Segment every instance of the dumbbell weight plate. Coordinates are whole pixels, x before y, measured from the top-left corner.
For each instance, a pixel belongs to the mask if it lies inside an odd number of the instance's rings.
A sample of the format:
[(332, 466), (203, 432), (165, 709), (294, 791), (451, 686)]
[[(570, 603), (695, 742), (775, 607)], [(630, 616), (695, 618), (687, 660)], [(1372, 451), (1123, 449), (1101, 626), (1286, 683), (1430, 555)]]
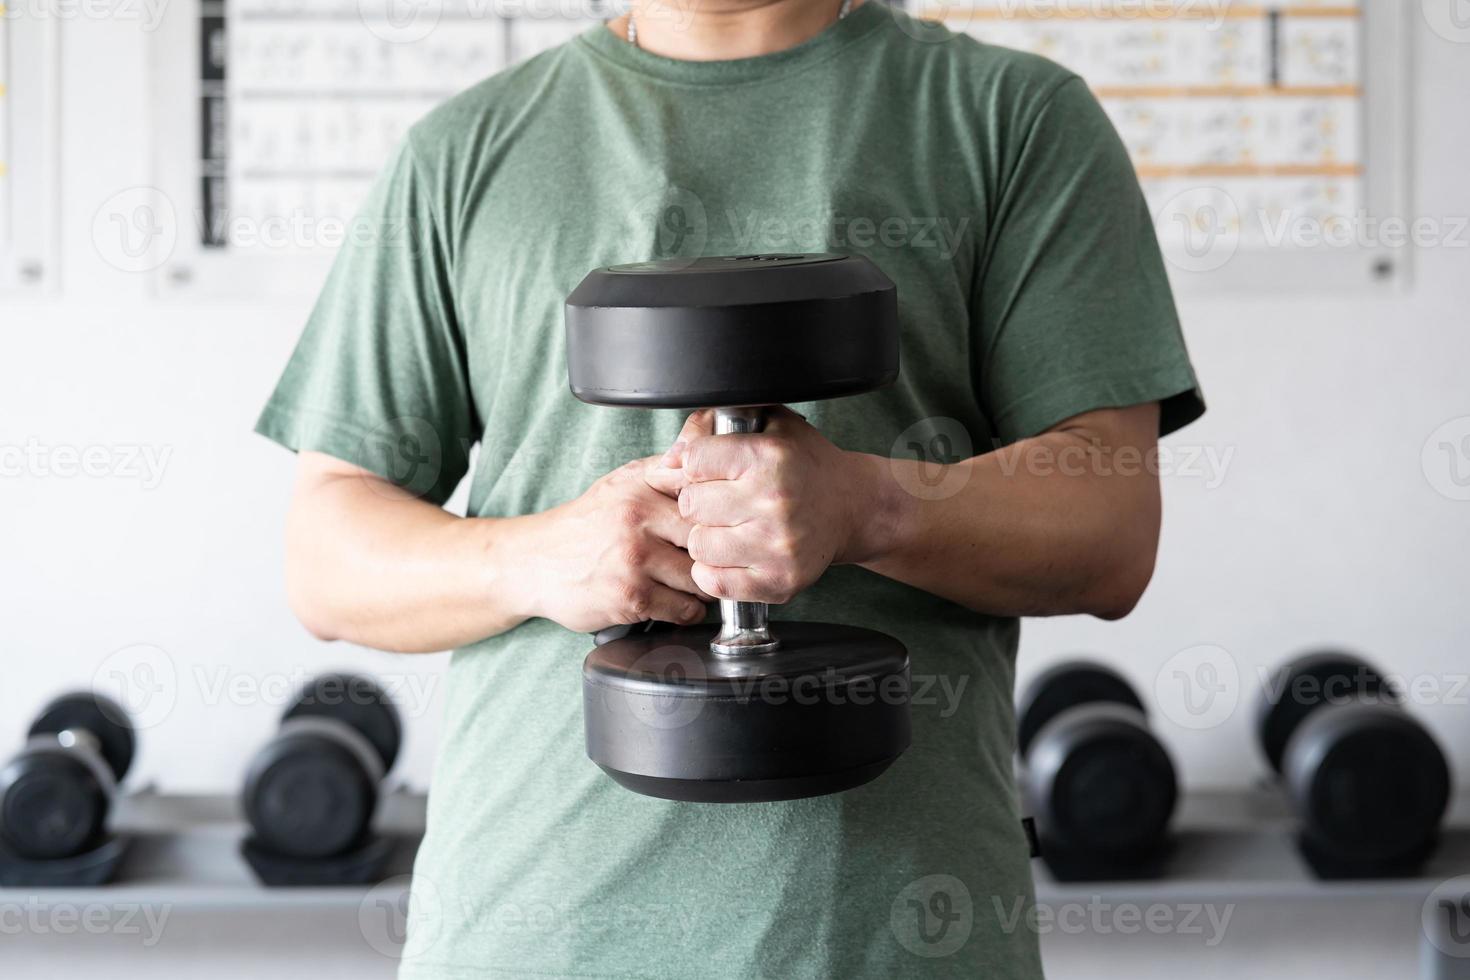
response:
[(1283, 776), (1307, 835), (1328, 852), (1356, 862), (1380, 861), (1418, 852), (1435, 836), (1449, 800), (1451, 779), (1445, 756), (1433, 737), (1398, 705), (1381, 703), (1338, 705), (1305, 719), (1290, 739)]
[(1378, 671), (1364, 660), (1347, 652), (1327, 651), (1301, 656), (1281, 666), (1262, 688), (1255, 708), (1256, 729), (1262, 751), (1274, 771), (1280, 773), (1287, 745), (1293, 734), (1308, 717), (1324, 706), (1341, 706), (1355, 702), (1397, 704), (1398, 694)]
[(90, 847), (102, 834), (110, 802), (109, 781), (74, 753), (54, 745), (25, 752), (0, 769), (0, 839), (12, 852), (31, 860), (49, 860), (70, 857)]
[(1061, 711), (1036, 733), (1027, 756), (1027, 801), (1045, 836), (1095, 857), (1138, 859), (1150, 855), (1164, 838), (1177, 801), (1177, 774), (1168, 753), (1146, 726), (1142, 713), (1131, 705), (1097, 700)]
[(810, 255), (752, 255), (636, 263), (593, 270), (569, 296), (565, 306), (570, 389), (580, 400), (599, 405), (688, 408), (767, 405), (809, 401), (865, 392), (893, 382), (900, 363), (896, 287), (874, 264), (860, 257), (825, 253)]
[[(114, 788), (131, 766), (135, 747), (132, 725), (122, 708), (108, 698), (87, 691), (61, 696), (44, 706), (29, 729), (26, 749), (0, 769), (0, 838), (11, 851), (34, 860), (60, 859), (79, 853), (101, 837)], [(64, 745), (55, 738), (67, 730), (78, 734), (78, 742)]]
[(67, 730), (86, 730), (97, 740), (99, 751), (119, 783), (129, 770), (135, 751), (134, 729), (124, 709), (111, 699), (98, 694), (88, 692), (63, 695), (47, 703), (28, 730), (28, 736), (55, 735)]
[(370, 678), (355, 674), (333, 673), (320, 675), (312, 679), (284, 714), (283, 721), (301, 717), (318, 717), (343, 722), (366, 738), (380, 758), (383, 772), (391, 770), (401, 744), (402, 730), (398, 713), (390, 697)]
[(780, 622), (781, 648), (775, 653), (731, 660), (713, 655), (708, 647), (715, 631), (706, 625), (618, 638), (591, 651), (584, 664), (584, 704), (588, 756), (619, 783), (644, 795), (691, 802), (757, 802), (802, 798), (847, 790), (877, 777), (907, 748), (910, 739), (908, 654), (900, 642), (882, 634), (855, 627), (816, 623)]
[(1018, 749), (1023, 758), (1027, 756), (1032, 742), (1042, 728), (1060, 713), (1081, 705), (1097, 702), (1125, 705), (1145, 715), (1144, 705), (1128, 681), (1115, 671), (1091, 662), (1064, 662), (1043, 670), (1032, 679), (1017, 702), (1018, 730)]
[(360, 841), (367, 832), (376, 805), (379, 783), (395, 761), (401, 742), (401, 724), (397, 710), (384, 690), (368, 677), (344, 673), (323, 674), (311, 679), (283, 715), (281, 730), (252, 760), (244, 786), (241, 802), (259, 843), (268, 851), (296, 858), (317, 859), (338, 855)]
[(363, 838), (371, 821), (382, 773), (375, 748), (359, 733), (334, 720), (302, 716), (283, 724), (283, 730), (252, 759), (244, 786), (242, 806), (259, 843), (267, 850), (288, 857), (315, 859), (341, 854)]

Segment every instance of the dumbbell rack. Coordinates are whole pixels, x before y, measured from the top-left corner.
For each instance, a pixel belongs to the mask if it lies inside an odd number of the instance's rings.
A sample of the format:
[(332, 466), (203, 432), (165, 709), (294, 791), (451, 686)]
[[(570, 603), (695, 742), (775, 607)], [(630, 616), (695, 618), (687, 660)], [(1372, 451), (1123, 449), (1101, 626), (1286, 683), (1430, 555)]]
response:
[[(1325, 883), (1316, 878), (1295, 847), (1292, 815), (1270, 787), (1246, 792), (1199, 792), (1184, 795), (1175, 825), (1176, 843), (1156, 880), (1062, 884), (1051, 879), (1041, 861), (1032, 864), (1040, 899), (1099, 893), (1154, 896), (1338, 898), (1351, 895), (1423, 895), (1429, 886), (1470, 870), (1470, 793), (1453, 802), (1440, 847), (1415, 878), (1358, 880)], [(115, 899), (180, 903), (257, 905), (356, 902), (364, 887), (270, 889), (259, 884), (237, 852), (244, 830), (233, 797), (161, 795), (146, 791), (119, 800), (116, 819), (118, 829), (132, 834), (137, 840), (114, 885), (91, 888), (47, 889), (37, 894), (62, 901), (83, 893)], [(423, 828), (424, 796), (399, 790), (384, 795), (377, 829), (398, 842), (398, 850), (385, 872), (390, 876), (408, 873)], [(0, 899), (32, 890), (0, 887)]]
[(1051, 878), (1042, 861), (1032, 863), (1039, 899), (1054, 900), (1101, 893), (1147, 900), (1190, 898), (1212, 901), (1257, 898), (1287, 898), (1304, 900), (1426, 895), (1431, 887), (1470, 870), (1470, 793), (1454, 799), (1439, 847), (1415, 877), (1324, 881), (1315, 874), (1296, 847), (1296, 819), (1274, 785), (1264, 784), (1250, 791), (1199, 791), (1183, 795), (1173, 826), (1174, 842), (1155, 879), (1115, 882), (1060, 883)]
[[(237, 852), (245, 828), (233, 797), (157, 795), (146, 791), (118, 801), (116, 827), (135, 836), (135, 844), (114, 884), (100, 887), (50, 888), (0, 888), (0, 904), (24, 903), (34, 907), (85, 907), (92, 905), (157, 907), (235, 922), (245, 915), (258, 929), (262, 920), (286, 922), (309, 912), (329, 913), (349, 924), (335, 941), (362, 945), (357, 916), (370, 892), (375, 900), (394, 903), (403, 898), (424, 819), (424, 797), (401, 790), (384, 795), (376, 827), (398, 845), (380, 886), (270, 888), (260, 884)], [(1200, 792), (1184, 795), (1175, 823), (1175, 843), (1156, 881), (1058, 883), (1050, 878), (1042, 861), (1033, 862), (1038, 903), (1055, 906), (1101, 900), (1114, 903), (1243, 903), (1276, 900), (1341, 919), (1344, 910), (1390, 905), (1416, 911), (1439, 885), (1470, 870), (1470, 793), (1454, 800), (1439, 849), (1416, 878), (1322, 882), (1311, 872), (1295, 846), (1292, 816), (1273, 788), (1264, 786), (1248, 792)], [(1425, 977), (1458, 976), (1452, 973), (1425, 972)], [(167, 955), (167, 950), (154, 949), (149, 955)], [(1426, 954), (1439, 955), (1426, 944)]]
[[(161, 795), (147, 790), (119, 799), (114, 819), (116, 828), (128, 834), (134, 842), (113, 884), (93, 887), (34, 889), (0, 887), (0, 903), (25, 893), (56, 903), (121, 902), (205, 908), (260, 908), (344, 905), (356, 906), (367, 886), (269, 888), (261, 884), (238, 850), (247, 831), (234, 796)], [(409, 873), (423, 828), (425, 797), (400, 790), (383, 795), (375, 829), (394, 846), (383, 872), (384, 879)]]

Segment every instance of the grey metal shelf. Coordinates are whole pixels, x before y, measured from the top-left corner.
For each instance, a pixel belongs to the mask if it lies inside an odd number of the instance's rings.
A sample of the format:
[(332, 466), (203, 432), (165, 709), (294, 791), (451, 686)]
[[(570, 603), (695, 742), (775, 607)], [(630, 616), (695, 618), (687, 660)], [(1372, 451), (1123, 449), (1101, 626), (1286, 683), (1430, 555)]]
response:
[(1145, 881), (1062, 883), (1053, 880), (1040, 860), (1033, 865), (1039, 900), (1062, 901), (1100, 894), (1119, 901), (1223, 901), (1257, 899), (1323, 900), (1342, 901), (1403, 897), (1419, 902), (1445, 880), (1470, 873), (1470, 795), (1458, 797), (1453, 803), (1436, 852), (1414, 878), (1321, 881), (1302, 858), (1295, 845), (1295, 820), (1275, 787), (1263, 786), (1247, 792), (1198, 792), (1185, 795), (1175, 821), (1174, 843), (1159, 878)]
[[(144, 791), (119, 800), (113, 823), (114, 830), (133, 835), (134, 842), (114, 884), (84, 888), (0, 888), (0, 903), (21, 898), (33, 905), (69, 904), (74, 905), (107, 904), (167, 905), (176, 910), (272, 911), (305, 908), (357, 908), (368, 886), (270, 888), (260, 884), (238, 850), (246, 828), (233, 797), (165, 795)], [(400, 791), (386, 794), (380, 805), (375, 828), (397, 841), (387, 872), (390, 877), (409, 874), (424, 825), (425, 797)]]
[[(1052, 880), (1041, 860), (1034, 864), (1039, 901), (1053, 903), (1103, 896), (1114, 901), (1237, 901), (1253, 899), (1346, 901), (1397, 898), (1420, 902), (1445, 880), (1470, 872), (1470, 796), (1455, 801), (1439, 850), (1418, 876), (1408, 879), (1325, 882), (1317, 879), (1295, 850), (1292, 818), (1274, 791), (1264, 788), (1246, 793), (1198, 792), (1185, 796), (1176, 823), (1175, 840), (1161, 878), (1145, 881), (1061, 883)], [(133, 833), (136, 841), (115, 883), (100, 888), (0, 889), (0, 902), (24, 899), (32, 904), (107, 903), (167, 904), (176, 909), (282, 910), (357, 906), (368, 889), (361, 886), (294, 888), (269, 888), (259, 884), (238, 852), (244, 829), (235, 800), (229, 797), (161, 795), (146, 791), (120, 800), (114, 824), (119, 831)], [(425, 797), (401, 791), (385, 796), (377, 821), (378, 830), (398, 841), (388, 872), (389, 877), (408, 874), (424, 827)]]

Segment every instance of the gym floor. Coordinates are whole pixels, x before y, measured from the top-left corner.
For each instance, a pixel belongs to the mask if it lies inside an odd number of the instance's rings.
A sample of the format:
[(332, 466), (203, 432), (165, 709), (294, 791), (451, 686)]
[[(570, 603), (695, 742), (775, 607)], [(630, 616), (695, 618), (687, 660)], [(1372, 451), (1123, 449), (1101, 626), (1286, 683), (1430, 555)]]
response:
[[(1042, 680), (1061, 676), (1016, 767), (1044, 852), (1033, 861), (1038, 905), (1017, 927), (1035, 929), (1049, 978), (1470, 979), (1470, 622), (1464, 597), (1470, 580), (1470, 125), (1470, 28), (1462, 0), (1159, 3), (1142, 27), (1124, 0), (1059, 4), (908, 4), (993, 43), (1039, 50), (1082, 73), (1125, 138), (1147, 195), (1208, 414), (1162, 443), (1163, 532), (1152, 585), (1123, 620), (1068, 615), (1023, 622), (1015, 691), (1023, 717)], [(13, 862), (0, 812), (0, 977), (394, 977), (410, 921), (406, 894), (450, 697), (448, 652), (408, 657), (313, 638), (287, 606), (282, 537), (295, 460), (250, 430), (298, 339), (339, 243), (310, 233), (281, 247), (219, 240), (205, 219), (222, 201), (259, 231), (352, 213), (389, 150), (341, 134), (394, 133), (446, 95), (594, 25), (609, 7), (566, 2), (544, 18), (498, 4), (492, 17), (447, 16), (424, 37), (394, 37), (402, 98), (355, 91), (351, 77), (321, 80), (320, 51), (378, 51), (382, 37), (322, 18), (280, 28), (260, 2), (225, 30), (227, 5), (208, 0), (76, 7), (38, 0), (0, 21), (0, 512), (8, 516), (0, 562), (7, 655), (0, 701), (0, 795), (50, 699), (72, 691), (107, 695), (127, 714), (135, 743), (118, 788), (97, 813), (131, 848), (111, 867), (101, 851), (74, 862)], [(1120, 827), (1134, 849), (1115, 862), (1052, 808), (1090, 734), (1083, 717), (1126, 745), (1130, 790), (1088, 811), (1084, 825)], [(269, 841), (273, 775), (295, 795), (316, 784), (333, 804), (316, 843), (357, 883), (332, 883), (288, 831), (261, 866), (240, 852), (248, 830)], [(1336, 668), (1354, 705), (1285, 719), (1273, 736), (1257, 713), (1263, 691), (1290, 689), (1298, 656), (1323, 650), (1362, 659)], [(365, 677), (395, 705), (396, 721), (376, 715), (282, 728), (282, 716), (322, 677)], [(313, 151), (316, 179), (268, 181), (226, 154), (311, 144), (307, 131), (345, 140)], [(67, 777), (108, 783), (117, 736), (70, 719), (36, 732), (100, 767)], [(301, 770), (274, 774), (262, 758), (290, 735), (332, 743)], [(360, 816), (392, 843), (379, 853), (343, 847)], [(1262, 50), (1298, 67), (1255, 84)], [(35, 818), (12, 838), (44, 847), (51, 829)], [(1357, 758), (1377, 759), (1382, 776), (1366, 783), (1350, 769)], [(261, 110), (249, 97), (274, 85), (292, 96)], [(926, 952), (904, 976), (947, 975)], [(446, 507), (464, 514), (471, 488), (465, 480)], [(1104, 694), (1077, 672), (1097, 668)]]

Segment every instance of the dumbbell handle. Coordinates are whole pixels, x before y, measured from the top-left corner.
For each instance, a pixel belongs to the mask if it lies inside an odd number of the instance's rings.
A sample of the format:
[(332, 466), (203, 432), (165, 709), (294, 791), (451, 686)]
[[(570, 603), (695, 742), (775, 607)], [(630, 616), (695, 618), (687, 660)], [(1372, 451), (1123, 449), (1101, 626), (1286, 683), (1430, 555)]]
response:
[[(768, 653), (778, 648), (780, 642), (772, 636), (768, 623), (768, 605), (764, 603), (719, 599), (722, 628), (710, 645), (711, 652), (721, 657), (737, 657)], [(765, 407), (715, 408), (715, 434), (722, 435), (760, 432), (764, 427), (767, 411)]]

